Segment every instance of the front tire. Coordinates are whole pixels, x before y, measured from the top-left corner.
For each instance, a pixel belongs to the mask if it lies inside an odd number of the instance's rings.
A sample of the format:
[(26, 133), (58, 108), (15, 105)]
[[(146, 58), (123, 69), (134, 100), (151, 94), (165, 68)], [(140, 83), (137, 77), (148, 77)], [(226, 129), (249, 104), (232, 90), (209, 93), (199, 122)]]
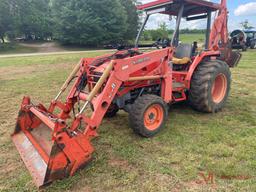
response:
[(227, 99), (229, 95), (231, 83), (231, 74), (230, 70), (228, 66), (225, 62), (219, 60), (210, 61), (204, 62), (199, 65), (195, 71), (191, 81), (191, 87), (189, 91), (189, 102), (192, 107), (196, 110), (203, 112), (214, 113), (219, 111), (226, 105)]
[(115, 117), (119, 110), (119, 107), (115, 104), (111, 104), (105, 115), (106, 118), (111, 118)]
[(129, 114), (129, 119), (130, 125), (134, 132), (144, 137), (148, 138), (152, 137), (162, 130), (163, 126), (164, 128), (165, 121), (167, 117), (168, 112), (166, 103), (165, 103), (161, 97), (154, 95), (144, 95), (140, 97), (139, 97), (132, 106), (130, 111)]

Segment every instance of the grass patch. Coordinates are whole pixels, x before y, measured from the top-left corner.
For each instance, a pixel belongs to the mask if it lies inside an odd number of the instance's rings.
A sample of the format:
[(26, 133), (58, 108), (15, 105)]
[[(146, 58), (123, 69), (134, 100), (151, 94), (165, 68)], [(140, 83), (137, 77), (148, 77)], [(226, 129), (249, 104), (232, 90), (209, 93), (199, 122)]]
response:
[[(121, 112), (112, 119), (104, 119), (100, 129), (100, 137), (93, 141), (96, 151), (94, 155), (94, 160), (87, 168), (82, 170), (73, 177), (60, 181), (55, 182), (43, 191), (175, 191), (256, 191), (256, 122), (255, 118), (256, 114), (255, 65), (255, 51), (250, 51), (243, 53), (243, 58), (238, 68), (232, 69), (233, 81), (231, 94), (226, 107), (219, 114), (204, 114), (193, 111), (187, 104), (179, 104), (171, 106), (167, 125), (161, 133), (152, 139), (145, 139), (135, 135), (129, 127), (127, 113)], [(56, 94), (67, 75), (81, 57), (92, 57), (98, 55), (97, 53), (89, 53), (85, 54), (79, 54), (0, 59), (0, 90), (1, 94), (0, 113), (0, 191), (37, 191), (10, 138), (15, 125), (15, 120), (23, 95), (30, 95), (33, 99), (46, 104), (50, 102)], [(214, 175), (215, 186), (202, 183), (203, 178), (198, 173), (204, 173), (207, 177), (210, 172)]]
[[(0, 68), (3, 67), (13, 67), (33, 66), (39, 64), (47, 64), (49, 65), (69, 63), (76, 63), (83, 57), (94, 57), (99, 55), (99, 53), (97, 53), (97, 51), (89, 53), (76, 53), (70, 54), (42, 56), (36, 56), (9, 58), (1, 58), (0, 63)], [(105, 53), (110, 52), (106, 50), (106, 52)], [(102, 54), (105, 52), (101, 52), (100, 54)]]
[(197, 41), (199, 43), (204, 43), (205, 39), (205, 34), (181, 34), (180, 37), (180, 41), (182, 41), (182, 43), (194, 43), (192, 42)]
[(11, 54), (28, 53), (33, 53), (37, 52), (37, 49), (32, 47), (25, 47), (19, 44), (15, 43), (3, 43), (5, 44), (0, 44), (0, 55), (3, 54)]
[[(204, 43), (205, 39), (205, 34), (180, 34), (180, 41), (183, 43), (188, 43), (192, 44), (195, 40), (196, 41), (201, 44), (202, 43)], [(138, 43), (142, 44), (146, 44), (144, 45), (150, 44), (148, 45), (155, 43), (155, 41), (141, 41)], [(171, 33), (169, 37), (170, 39), (172, 38), (172, 34)]]

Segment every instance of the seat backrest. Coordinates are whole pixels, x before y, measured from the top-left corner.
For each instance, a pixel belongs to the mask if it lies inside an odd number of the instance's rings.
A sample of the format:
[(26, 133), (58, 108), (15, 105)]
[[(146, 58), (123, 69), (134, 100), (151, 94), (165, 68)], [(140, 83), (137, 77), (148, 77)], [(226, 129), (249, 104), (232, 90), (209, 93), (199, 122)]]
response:
[(181, 44), (177, 46), (176, 49), (174, 56), (174, 57), (182, 59), (182, 58), (186, 57), (191, 58), (192, 56), (193, 47), (192, 44)]

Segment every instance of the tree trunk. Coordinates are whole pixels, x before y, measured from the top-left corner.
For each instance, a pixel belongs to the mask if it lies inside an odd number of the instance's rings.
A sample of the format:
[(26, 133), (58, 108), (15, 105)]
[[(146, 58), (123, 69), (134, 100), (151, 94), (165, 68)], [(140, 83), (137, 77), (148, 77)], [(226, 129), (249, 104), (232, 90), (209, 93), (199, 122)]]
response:
[(5, 43), (4, 37), (3, 36), (1, 37), (2, 43)]

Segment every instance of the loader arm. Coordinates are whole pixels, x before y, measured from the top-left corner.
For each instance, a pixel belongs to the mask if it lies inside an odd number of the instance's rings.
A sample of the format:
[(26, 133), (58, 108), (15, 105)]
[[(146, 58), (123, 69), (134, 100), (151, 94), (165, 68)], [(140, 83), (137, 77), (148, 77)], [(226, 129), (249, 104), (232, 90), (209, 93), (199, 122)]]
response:
[[(111, 56), (109, 55), (94, 59), (82, 59), (76, 66), (62, 87), (60, 91), (48, 109), (41, 104), (35, 105), (31, 102), (29, 97), (24, 97), (21, 107), (15, 131), (12, 136), (12, 138), (22, 158), (30, 172), (37, 186), (41, 187), (55, 180), (74, 175), (77, 170), (85, 165), (91, 160), (94, 149), (90, 141), (98, 135), (98, 129), (107, 111), (115, 98), (120, 97), (124, 94), (122, 91), (123, 86), (128, 83), (131, 89), (136, 89), (142, 85), (145, 86), (153, 81), (161, 85), (161, 96), (168, 104), (172, 99), (172, 95), (171, 91), (172, 83), (172, 70), (169, 66), (169, 61), (172, 54), (172, 49), (167, 48), (143, 54), (128, 54), (122, 52)], [(76, 77), (76, 79), (69, 93), (65, 102), (58, 101), (62, 94), (66, 91), (68, 86)], [(71, 119), (73, 109), (81, 102), (84, 104), (80, 111)], [(159, 66), (145, 74), (145, 68), (152, 68), (152, 64)], [(60, 110), (59, 114), (55, 114), (56, 109)], [(139, 72), (145, 75), (135, 75)], [(88, 110), (92, 111), (89, 114)], [(68, 123), (70, 119), (72, 122)], [(133, 53), (137, 51), (131, 51)]]
[[(167, 103), (171, 101), (173, 95), (164, 90), (171, 90), (172, 83), (172, 76), (171, 69), (168, 65), (169, 57), (170, 53), (170, 49), (166, 49), (144, 54), (130, 58), (120, 59), (110, 61), (106, 66), (105, 71), (102, 75), (103, 79), (99, 79), (93, 90), (88, 94), (79, 94), (78, 97), (86, 102), (84, 106), (71, 127), (71, 130), (77, 130), (81, 120), (87, 124), (86, 130), (85, 128), (84, 133), (88, 138), (92, 137), (97, 136), (97, 132), (96, 132), (102, 121), (106, 112), (117, 95), (120, 95), (121, 87), (124, 83), (129, 82), (145, 82), (151, 80), (162, 80), (162, 96)], [(156, 70), (142, 77), (130, 76), (133, 74), (154, 63), (160, 63), (158, 71)], [(88, 102), (90, 103), (92, 108), (94, 109), (91, 117), (88, 117), (83, 113), (86, 106), (88, 106)], [(97, 94), (99, 90), (102, 86), (105, 81), (107, 81), (101, 93)], [(111, 68), (111, 71), (108, 69)], [(72, 95), (75, 96), (76, 94)]]

